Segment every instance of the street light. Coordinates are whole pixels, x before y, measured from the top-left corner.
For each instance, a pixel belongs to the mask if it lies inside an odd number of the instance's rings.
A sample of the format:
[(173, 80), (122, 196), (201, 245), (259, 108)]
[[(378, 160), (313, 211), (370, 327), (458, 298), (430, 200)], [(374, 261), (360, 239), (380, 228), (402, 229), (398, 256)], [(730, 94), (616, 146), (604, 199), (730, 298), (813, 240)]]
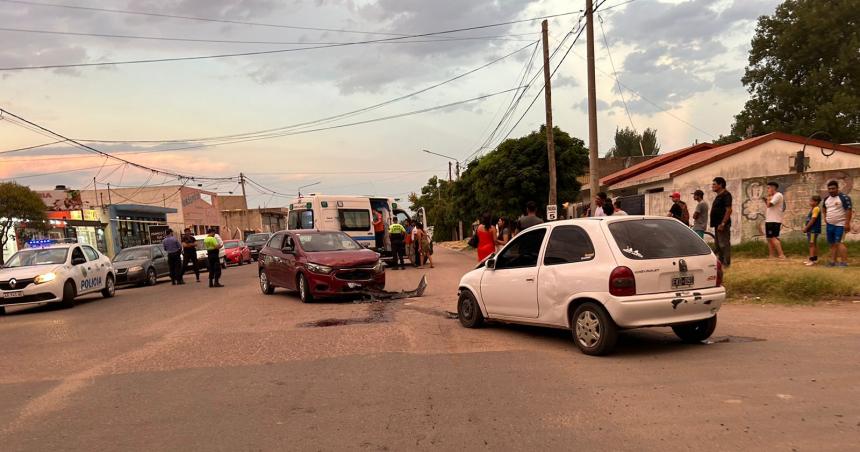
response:
[[(456, 163), (456, 174), (458, 180), (460, 176), (460, 163), (458, 159), (449, 156), (423, 149), (422, 151), (426, 153), (438, 156), (452, 160)], [(451, 168), (452, 164), (449, 160), (449, 183), (452, 179)]]
[(321, 181), (318, 181), (316, 182), (298, 187), (297, 192), (298, 192), (298, 196), (301, 197), (301, 191), (304, 187), (305, 188), (317, 185), (321, 183)]

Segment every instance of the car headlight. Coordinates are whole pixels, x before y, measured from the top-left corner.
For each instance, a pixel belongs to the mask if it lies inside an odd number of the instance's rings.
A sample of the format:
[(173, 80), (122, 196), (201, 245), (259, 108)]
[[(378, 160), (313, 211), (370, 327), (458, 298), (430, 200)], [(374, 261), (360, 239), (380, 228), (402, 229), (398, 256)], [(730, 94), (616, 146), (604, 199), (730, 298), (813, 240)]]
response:
[(130, 267), (128, 270), (128, 272), (138, 272), (143, 270), (143, 267), (141, 266), (133, 266), (135, 267)]
[(329, 274), (334, 270), (328, 266), (311, 263), (307, 263), (306, 266), (311, 272), (322, 274)]
[(34, 279), (34, 283), (36, 284), (40, 284), (50, 282), (55, 280), (57, 275), (53, 272), (49, 272), (38, 276)]
[(373, 268), (373, 269), (376, 273), (380, 273), (384, 272), (385, 267), (383, 262), (380, 260), (381, 261), (377, 261), (377, 262)]

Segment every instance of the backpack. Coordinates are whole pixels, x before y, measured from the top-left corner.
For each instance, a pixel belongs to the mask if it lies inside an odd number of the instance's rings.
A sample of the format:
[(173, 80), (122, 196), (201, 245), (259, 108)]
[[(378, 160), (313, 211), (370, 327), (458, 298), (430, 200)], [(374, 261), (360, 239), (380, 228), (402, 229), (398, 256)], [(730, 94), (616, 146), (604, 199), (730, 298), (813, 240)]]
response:
[(681, 201), (682, 215), (681, 221), (686, 225), (689, 225), (690, 221), (690, 217), (687, 205), (685, 202)]

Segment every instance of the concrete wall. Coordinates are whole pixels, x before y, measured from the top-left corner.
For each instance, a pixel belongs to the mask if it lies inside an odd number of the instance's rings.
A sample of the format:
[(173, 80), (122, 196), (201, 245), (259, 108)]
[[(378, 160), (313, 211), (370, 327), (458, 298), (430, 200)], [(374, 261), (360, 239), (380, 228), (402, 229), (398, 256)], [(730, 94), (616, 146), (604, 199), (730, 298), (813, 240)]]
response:
[[(780, 190), (785, 195), (787, 204), (786, 223), (789, 233), (796, 232), (806, 213), (806, 202), (812, 193), (825, 191), (827, 180), (837, 179), (854, 200), (859, 198), (860, 190), (860, 155), (838, 152), (829, 157), (823, 156), (819, 148), (807, 147), (806, 154), (810, 161), (807, 172), (797, 175), (790, 167), (792, 158), (803, 145), (779, 140), (774, 140), (686, 173), (669, 180), (637, 186), (639, 193), (646, 193), (648, 189), (663, 188), (663, 192), (646, 194), (646, 213), (650, 215), (666, 215), (671, 205), (669, 194), (674, 191), (679, 191), (691, 210), (695, 206), (691, 193), (697, 189), (704, 190), (708, 204), (713, 204), (714, 194), (711, 189), (711, 182), (714, 177), (721, 176), (727, 180), (727, 189), (733, 194), (732, 243), (757, 239), (763, 235), (763, 202), (759, 199), (767, 181), (775, 180), (781, 185)], [(856, 232), (849, 235), (848, 240), (859, 240), (860, 236)], [(852, 224), (854, 230), (859, 225), (859, 217)]]

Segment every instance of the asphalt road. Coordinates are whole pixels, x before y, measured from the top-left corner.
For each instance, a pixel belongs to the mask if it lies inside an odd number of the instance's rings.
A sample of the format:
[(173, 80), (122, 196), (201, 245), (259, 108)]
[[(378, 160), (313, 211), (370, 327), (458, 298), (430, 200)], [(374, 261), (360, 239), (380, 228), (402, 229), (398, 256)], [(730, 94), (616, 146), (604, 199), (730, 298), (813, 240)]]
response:
[(208, 289), (205, 283), (121, 289), (113, 300), (92, 297), (70, 310), (39, 308), (12, 311), (0, 319), (0, 444), (1, 450), (175, 450), (180, 451), (305, 450), (500, 450), (570, 449), (609, 450), (856, 450), (860, 441), (860, 303), (806, 307), (731, 305), (723, 307), (713, 345), (683, 345), (665, 328), (624, 333), (614, 356), (597, 358), (580, 355), (566, 331), (499, 325), (467, 331), (448, 313), (456, 309), (456, 285), (460, 275), (473, 265), (472, 257), (439, 248), (434, 269), (389, 271), (389, 288), (413, 288), (424, 273), (431, 281), (426, 297), (387, 303), (320, 302), (304, 306), (295, 295), (281, 290), (268, 297), (259, 292), (253, 266), (225, 269), (222, 289)]

